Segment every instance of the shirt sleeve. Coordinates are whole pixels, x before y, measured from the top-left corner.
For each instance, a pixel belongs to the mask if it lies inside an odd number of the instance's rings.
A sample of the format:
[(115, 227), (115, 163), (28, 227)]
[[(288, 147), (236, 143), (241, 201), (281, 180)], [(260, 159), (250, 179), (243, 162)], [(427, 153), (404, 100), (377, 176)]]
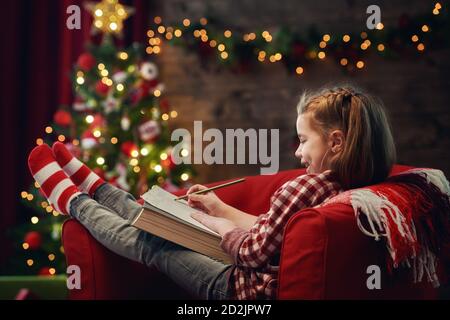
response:
[(287, 182), (275, 192), (271, 199), (271, 205), (268, 212), (259, 216), (253, 227), (248, 231), (238, 228), (233, 229), (224, 235), (221, 244), (222, 248), (231, 255), (236, 265), (257, 268), (266, 265), (275, 254), (280, 251), (284, 228), (290, 217), (301, 209), (308, 207), (313, 206), (317, 201), (326, 191), (325, 186), (316, 175), (310, 174), (298, 177), (295, 179)]

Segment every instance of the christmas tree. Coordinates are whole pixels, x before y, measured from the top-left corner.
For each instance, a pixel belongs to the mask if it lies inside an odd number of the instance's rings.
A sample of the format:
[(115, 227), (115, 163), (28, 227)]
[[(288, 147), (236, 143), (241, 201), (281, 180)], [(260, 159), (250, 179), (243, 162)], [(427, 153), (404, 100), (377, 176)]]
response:
[[(106, 181), (133, 194), (137, 197), (156, 184), (171, 192), (187, 186), (194, 172), (192, 167), (183, 164), (175, 165), (172, 155), (172, 148), (177, 142), (170, 142), (170, 119), (178, 116), (177, 112), (171, 109), (169, 102), (164, 97), (164, 86), (158, 79), (158, 68), (154, 63), (145, 59), (145, 49), (137, 43), (122, 50), (116, 46), (112, 34), (120, 32), (123, 24), (119, 24), (112, 27), (94, 29), (105, 34), (100, 45), (90, 43), (84, 53), (80, 55), (73, 68), (71, 77), (75, 96), (72, 106), (61, 106), (54, 115), (52, 124), (45, 128), (45, 137), (37, 139), (36, 144), (47, 143), (51, 145), (54, 141), (64, 142), (67, 148)], [(59, 215), (41, 193), (38, 184), (34, 183), (30, 190), (21, 192), (21, 196), (25, 203), (33, 208), (36, 213), (31, 219), (31, 224), (23, 225), (14, 230), (17, 251), (4, 273), (53, 275), (66, 272), (64, 252), (61, 242), (61, 225), (67, 217)], [(106, 14), (114, 15), (114, 11), (107, 13), (107, 9), (90, 5), (89, 11), (103, 10), (103, 19)], [(188, 156), (189, 145), (181, 152), (181, 156)], [(115, 6), (115, 11), (127, 8)]]

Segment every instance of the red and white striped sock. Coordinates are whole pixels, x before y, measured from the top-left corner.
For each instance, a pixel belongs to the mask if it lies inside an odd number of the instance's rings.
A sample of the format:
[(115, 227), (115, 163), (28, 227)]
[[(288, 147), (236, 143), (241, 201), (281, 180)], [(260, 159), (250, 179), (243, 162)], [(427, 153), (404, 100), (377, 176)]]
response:
[(45, 144), (35, 147), (31, 152), (28, 158), (28, 165), (31, 173), (45, 195), (56, 211), (65, 215), (69, 214), (70, 208), (70, 201), (79, 194), (81, 194), (75, 185), (63, 171), (54, 158), (51, 148)]
[(59, 142), (55, 142), (53, 145), (53, 153), (58, 163), (64, 171), (81, 191), (85, 192), (92, 196), (99, 186), (105, 181), (96, 174), (84, 164), (70, 153), (70, 152), (63, 144)]

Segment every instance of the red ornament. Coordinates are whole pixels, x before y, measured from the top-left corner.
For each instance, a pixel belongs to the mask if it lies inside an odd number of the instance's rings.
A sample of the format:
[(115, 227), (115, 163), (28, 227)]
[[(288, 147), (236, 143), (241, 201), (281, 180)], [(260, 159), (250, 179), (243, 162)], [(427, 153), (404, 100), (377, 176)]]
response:
[(136, 144), (131, 141), (127, 141), (123, 143), (122, 142), (121, 149), (122, 153), (129, 157), (131, 157), (133, 151), (138, 151), (138, 148)]
[(95, 90), (97, 94), (103, 97), (105, 97), (108, 93), (110, 89), (111, 88), (100, 80), (96, 83), (95, 88)]
[(38, 275), (41, 276), (48, 276), (53, 275), (50, 272), (50, 268), (48, 267), (43, 267), (39, 270)]
[(78, 66), (84, 71), (88, 71), (92, 69), (95, 66), (96, 62), (95, 58), (89, 53), (84, 53), (80, 55), (77, 62)]
[(62, 110), (58, 110), (54, 115), (54, 122), (58, 125), (64, 127), (66, 127), (70, 125), (72, 121), (72, 117), (70, 113), (66, 111)]
[(163, 98), (160, 102), (160, 108), (163, 113), (167, 113), (168, 112), (170, 107), (169, 103), (167, 99)]
[(42, 237), (40, 233), (36, 231), (32, 231), (30, 232), (29, 232), (25, 235), (24, 242), (28, 244), (29, 245), (29, 249), (34, 250), (39, 249), (42, 243)]
[(161, 161), (161, 165), (165, 170), (169, 171), (176, 167), (176, 165), (173, 161), (171, 157), (169, 157), (166, 159)]

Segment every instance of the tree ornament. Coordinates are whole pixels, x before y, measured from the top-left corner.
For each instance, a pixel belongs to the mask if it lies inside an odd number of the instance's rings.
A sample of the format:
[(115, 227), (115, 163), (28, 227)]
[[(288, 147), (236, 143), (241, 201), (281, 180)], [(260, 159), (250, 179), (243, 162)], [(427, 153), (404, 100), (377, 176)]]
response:
[(115, 98), (111, 95), (109, 95), (106, 100), (102, 102), (102, 105), (106, 114), (110, 114), (111, 112), (118, 111), (120, 107), (120, 103), (118, 99)]
[(72, 117), (70, 113), (64, 110), (58, 110), (54, 115), (54, 122), (58, 125), (62, 127), (67, 127), (71, 124), (72, 120)]
[(122, 117), (121, 122), (121, 127), (123, 131), (128, 131), (130, 127), (131, 122), (129, 117), (128, 114), (126, 114)]
[(138, 129), (140, 138), (143, 142), (148, 143), (153, 143), (159, 137), (161, 130), (158, 122), (154, 120), (149, 120), (139, 125)]
[(96, 63), (96, 59), (89, 53), (83, 53), (78, 57), (77, 64), (81, 70), (85, 71), (85, 72), (89, 71), (94, 67)]
[(36, 231), (30, 231), (25, 235), (24, 242), (29, 244), (29, 249), (34, 250), (35, 250), (39, 249), (42, 243), (42, 237), (40, 233)]
[(146, 80), (149, 81), (156, 79), (158, 76), (158, 70), (157, 66), (153, 63), (149, 62), (145, 62), (143, 63), (142, 63), (139, 70), (140, 72), (141, 77)]
[(110, 87), (101, 80), (100, 80), (96, 83), (95, 87), (95, 91), (98, 95), (102, 97), (106, 97), (110, 89)]
[(92, 31), (93, 34), (96, 34), (100, 32), (106, 34), (112, 34), (121, 35), (123, 27), (123, 21), (129, 17), (130, 15), (134, 13), (134, 9), (128, 6), (124, 6), (117, 1), (119, 0), (103, 0), (97, 3), (93, 2), (89, 2), (85, 4), (85, 8), (91, 13), (94, 19)]
[(122, 143), (121, 148), (122, 153), (128, 157), (131, 157), (133, 152), (134, 151), (138, 151), (138, 147), (137, 146), (134, 142), (130, 141), (126, 141)]

